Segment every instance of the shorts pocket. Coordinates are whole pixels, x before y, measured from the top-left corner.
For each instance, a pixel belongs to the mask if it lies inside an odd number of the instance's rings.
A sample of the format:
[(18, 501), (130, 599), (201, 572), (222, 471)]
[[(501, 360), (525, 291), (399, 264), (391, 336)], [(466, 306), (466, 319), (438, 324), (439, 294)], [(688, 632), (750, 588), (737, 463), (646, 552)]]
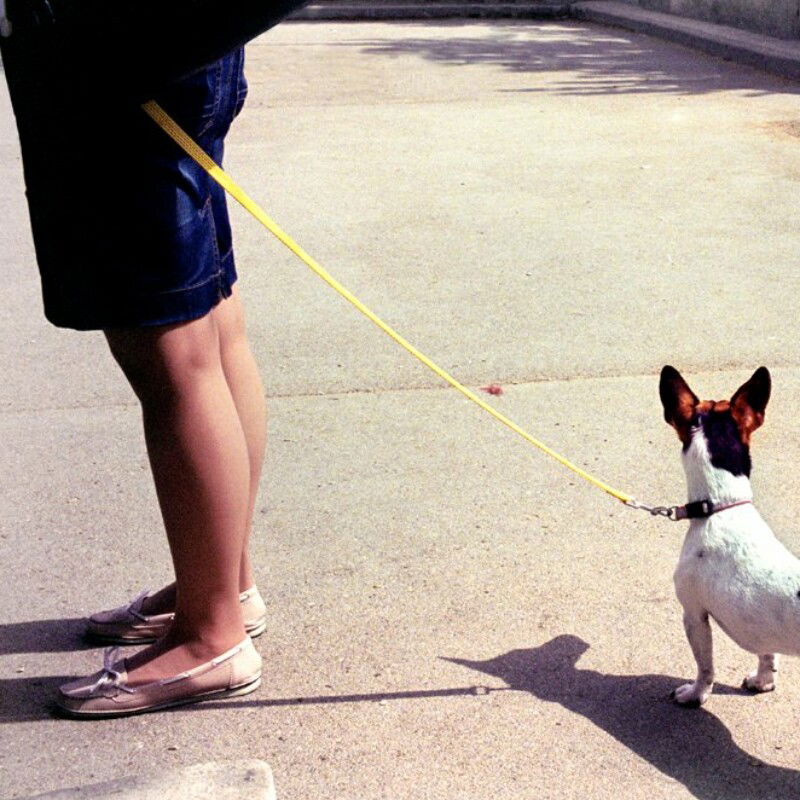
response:
[(214, 123), (219, 111), (222, 98), (223, 66), (219, 61), (180, 80), (163, 92), (158, 100), (169, 114), (192, 136), (199, 137), (206, 133)]
[(119, 242), (120, 247), (115, 259), (117, 264), (116, 279), (133, 293), (146, 294), (181, 291), (195, 288), (211, 280), (219, 271), (219, 256), (210, 197), (201, 208), (197, 209), (192, 218), (170, 229), (158, 229), (146, 223), (131, 221), (126, 230), (127, 238)]

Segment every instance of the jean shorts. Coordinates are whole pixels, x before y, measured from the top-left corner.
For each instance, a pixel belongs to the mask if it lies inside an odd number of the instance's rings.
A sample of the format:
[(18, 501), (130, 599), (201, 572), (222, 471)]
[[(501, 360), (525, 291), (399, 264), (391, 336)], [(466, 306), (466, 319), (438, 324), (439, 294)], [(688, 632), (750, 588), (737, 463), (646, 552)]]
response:
[[(46, 317), (57, 326), (83, 330), (158, 326), (204, 317), (221, 299), (230, 295), (236, 278), (231, 233), (224, 191), (137, 106), (102, 96), (89, 108), (71, 106), (68, 94), (51, 89), (45, 76), (37, 84), (23, 58), (3, 48), (4, 63), (19, 131), (32, 231), (41, 280)], [(225, 136), (245, 101), (244, 50), (240, 49), (170, 86), (154, 98), (218, 164), (222, 162)]]

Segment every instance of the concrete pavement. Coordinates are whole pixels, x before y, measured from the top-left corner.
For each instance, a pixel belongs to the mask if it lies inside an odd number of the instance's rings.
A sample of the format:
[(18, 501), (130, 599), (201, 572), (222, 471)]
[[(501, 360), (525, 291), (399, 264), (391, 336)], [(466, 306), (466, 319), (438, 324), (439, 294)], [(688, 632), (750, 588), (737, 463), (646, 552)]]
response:
[(31, 800), (132, 800), (227, 800), (275, 800), (274, 782), (268, 765), (262, 761), (253, 759), (245, 761), (204, 763), (162, 771), (145, 770), (142, 775), (117, 779), (97, 784), (50, 792), (37, 796)]
[[(271, 405), (271, 440), (254, 544), (259, 583), (270, 607), (271, 625), (259, 644), (267, 668), (261, 692), (242, 700), (93, 725), (50, 718), (48, 697), (63, 678), (97, 669), (100, 653), (80, 643), (80, 616), (170, 578), (134, 402), (97, 335), (51, 330), (41, 318), (15, 138), (6, 96), (0, 120), (0, 238), (9, 297), (0, 316), (0, 462), (3, 581), (0, 587), (0, 795), (15, 797), (205, 761), (256, 758), (270, 762), (279, 798), (690, 798), (738, 800), (800, 793), (800, 747), (793, 728), (800, 701), (800, 669), (787, 658), (775, 694), (749, 698), (736, 688), (754, 660), (717, 635), (720, 688), (704, 711), (686, 712), (666, 702), (670, 690), (694, 671), (670, 582), (683, 527), (627, 510), (534, 451), (448, 389), (368, 324), (239, 211), (234, 212), (243, 294)], [(671, 503), (684, 500), (677, 441), (661, 420), (656, 374), (664, 362), (678, 365), (703, 397), (729, 394), (762, 362), (774, 370), (774, 398), (754, 443), (755, 489), (761, 510), (789, 546), (800, 552), (796, 523), (800, 369), (796, 209), (799, 118), (797, 84), (637, 34), (582, 23), (283, 25), (249, 46), (250, 99), (229, 143), (227, 167), (285, 228), (352, 290), (425, 352), (474, 388), (498, 381), (506, 392), (491, 401), (553, 447), (644, 501)]]

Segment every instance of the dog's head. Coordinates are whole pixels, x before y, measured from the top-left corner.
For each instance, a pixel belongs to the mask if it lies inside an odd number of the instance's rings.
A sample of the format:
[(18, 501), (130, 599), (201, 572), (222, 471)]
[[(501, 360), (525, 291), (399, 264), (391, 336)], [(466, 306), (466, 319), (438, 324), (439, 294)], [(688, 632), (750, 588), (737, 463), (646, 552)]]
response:
[(725, 469), (734, 474), (749, 476), (751, 467), (749, 448), (751, 434), (763, 424), (765, 409), (771, 393), (771, 380), (769, 371), (762, 365), (733, 395), (729, 401), (700, 401), (677, 370), (670, 366), (665, 366), (661, 372), (659, 389), (665, 419), (676, 431), (686, 451), (691, 445), (695, 436), (702, 435), (707, 443), (712, 465), (720, 469)]

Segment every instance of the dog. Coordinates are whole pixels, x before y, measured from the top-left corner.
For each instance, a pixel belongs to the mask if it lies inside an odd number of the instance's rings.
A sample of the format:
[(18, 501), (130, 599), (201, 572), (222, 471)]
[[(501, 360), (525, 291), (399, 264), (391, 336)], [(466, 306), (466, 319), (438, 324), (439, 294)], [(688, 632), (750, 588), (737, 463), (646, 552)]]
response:
[(755, 693), (774, 690), (778, 654), (800, 655), (800, 561), (779, 542), (752, 503), (750, 437), (762, 424), (771, 389), (771, 376), (763, 366), (726, 401), (699, 401), (679, 372), (669, 365), (661, 371), (659, 390), (666, 422), (675, 429), (683, 445), (682, 460), (687, 480), (689, 502), (678, 518), (689, 517), (691, 521), (674, 576), (676, 594), (683, 608), (684, 628), (697, 664), (697, 679), (675, 689), (671, 696), (680, 706), (699, 707), (708, 699), (714, 685), (711, 619), (740, 647), (759, 656), (757, 669), (744, 678), (743, 687)]

